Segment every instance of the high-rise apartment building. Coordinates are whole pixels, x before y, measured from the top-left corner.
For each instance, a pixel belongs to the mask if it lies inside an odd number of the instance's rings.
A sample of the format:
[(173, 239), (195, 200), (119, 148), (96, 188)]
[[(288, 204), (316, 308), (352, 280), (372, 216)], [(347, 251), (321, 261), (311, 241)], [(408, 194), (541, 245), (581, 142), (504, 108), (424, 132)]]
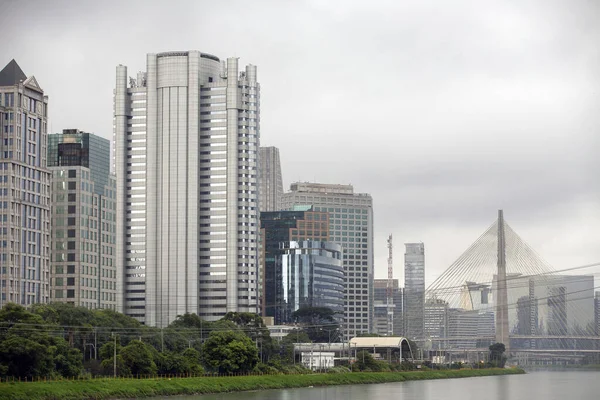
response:
[(197, 51), (155, 53), (147, 55), (147, 71), (136, 74), (138, 79), (128, 78), (126, 66), (117, 66), (114, 104), (115, 168), (117, 179), (117, 263), (124, 286), (116, 289), (125, 296), (118, 299), (118, 309), (148, 325), (164, 326), (185, 312), (196, 313), (208, 320), (217, 320), (229, 311), (256, 312), (257, 302), (256, 288), (258, 223), (257, 153), (259, 144), (260, 118), (260, 87), (257, 81), (257, 68), (251, 64), (240, 70), (237, 57), (225, 60)]
[(312, 205), (315, 211), (325, 211), (329, 213), (329, 228), (330, 240), (343, 246), (343, 263), (345, 275), (345, 317), (344, 326), (346, 339), (372, 330), (373, 316), (373, 209), (372, 198), (369, 194), (355, 193), (352, 185), (323, 184), (315, 183), (293, 183), (290, 191), (282, 196), (282, 209), (291, 209), (296, 205)]
[(62, 134), (49, 134), (48, 162), (52, 175), (52, 201), (51, 213), (52, 223), (51, 292), (53, 301), (69, 303), (89, 308), (103, 308), (116, 309), (117, 296), (116, 287), (117, 277), (115, 257), (116, 227), (116, 181), (114, 176), (110, 174), (110, 141), (93, 134), (74, 130), (63, 130)]
[(283, 194), (283, 185), (279, 149), (271, 146), (272, 147), (260, 147), (259, 161), (260, 159), (259, 178), (260, 212), (277, 211), (281, 209), (281, 198)]
[(424, 247), (424, 243), (406, 243), (405, 262), (405, 307), (404, 312), (405, 334), (407, 338), (421, 340), (424, 338), (424, 319), (425, 287), (425, 268)]
[(9, 302), (25, 305), (49, 302), (50, 296), (50, 173), (47, 167), (47, 133), (48, 99), (34, 76), (27, 77), (13, 59), (0, 72), (0, 284), (0, 307)]

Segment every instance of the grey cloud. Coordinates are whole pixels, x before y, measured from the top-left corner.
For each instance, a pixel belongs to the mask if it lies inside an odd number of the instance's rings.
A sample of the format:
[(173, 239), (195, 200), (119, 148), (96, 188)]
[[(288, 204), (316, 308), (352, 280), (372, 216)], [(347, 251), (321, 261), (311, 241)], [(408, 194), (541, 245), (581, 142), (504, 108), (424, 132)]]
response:
[(199, 2), (137, 2), (7, 1), (0, 6), (0, 24), (6, 37), (0, 44), (0, 64), (15, 58), (27, 74), (34, 74), (49, 95), (53, 131), (73, 127), (93, 131), (108, 138), (112, 137), (112, 94), (116, 64), (128, 65), (130, 74), (145, 68), (145, 53), (194, 48), (220, 57), (239, 56), (244, 63), (256, 63), (262, 88), (261, 144), (280, 147), (285, 184), (298, 180), (353, 184), (357, 191), (372, 193), (375, 202), (376, 275), (385, 276), (386, 235), (393, 232), (396, 238), (396, 276), (401, 277), (402, 241), (426, 242), (429, 282), (492, 223), (497, 209), (504, 207), (509, 223), (554, 265), (600, 261), (600, 250), (593, 237), (600, 237), (600, 113), (600, 47), (600, 6), (595, 2), (510, 1), (474, 2), (404, 1), (336, 2), (315, 0), (302, 2), (261, 1)]

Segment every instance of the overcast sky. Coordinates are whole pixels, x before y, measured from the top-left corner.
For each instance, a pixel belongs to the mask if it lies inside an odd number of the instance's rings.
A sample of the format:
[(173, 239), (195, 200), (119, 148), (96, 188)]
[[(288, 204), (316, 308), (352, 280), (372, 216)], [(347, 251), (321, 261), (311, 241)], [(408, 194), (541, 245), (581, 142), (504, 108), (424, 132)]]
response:
[(130, 76), (145, 68), (145, 53), (179, 50), (198, 50), (222, 57), (238, 56), (242, 65), (256, 64), (261, 88), (261, 145), (280, 147), (285, 188), (294, 180), (353, 184), (356, 191), (370, 193), (374, 198), (376, 278), (386, 277), (386, 235), (394, 233), (395, 277), (403, 279), (403, 242), (424, 241), (428, 284), (456, 259), (493, 222), (500, 207), (512, 228), (551, 264), (561, 269), (600, 261), (600, 15), (600, 1), (552, 1), (337, 1), (28, 1), (0, 0), (0, 68), (14, 57), (27, 75), (34, 75), (49, 96), (52, 132), (74, 127), (112, 139), (112, 98), (116, 64), (128, 65)]

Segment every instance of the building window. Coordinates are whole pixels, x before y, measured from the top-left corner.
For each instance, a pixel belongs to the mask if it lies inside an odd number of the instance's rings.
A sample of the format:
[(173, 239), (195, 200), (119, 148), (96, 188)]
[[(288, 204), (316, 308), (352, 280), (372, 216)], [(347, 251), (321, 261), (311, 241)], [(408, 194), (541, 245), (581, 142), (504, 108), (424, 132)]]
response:
[(76, 178), (77, 176), (77, 171), (73, 169), (68, 171), (68, 177), (71, 178)]
[(73, 289), (68, 289), (67, 292), (67, 298), (74, 298), (75, 296), (75, 290)]

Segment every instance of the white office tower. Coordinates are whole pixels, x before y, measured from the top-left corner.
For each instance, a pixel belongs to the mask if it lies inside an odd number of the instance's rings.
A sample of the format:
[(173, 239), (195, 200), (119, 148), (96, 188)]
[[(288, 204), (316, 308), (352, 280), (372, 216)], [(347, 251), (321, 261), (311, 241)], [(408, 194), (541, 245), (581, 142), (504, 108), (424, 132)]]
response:
[(0, 308), (9, 302), (27, 306), (37, 303), (47, 303), (50, 299), (50, 172), (47, 168), (47, 134), (48, 98), (33, 75), (26, 76), (15, 60), (11, 60), (0, 72), (0, 283)]
[(121, 267), (122, 281), (120, 310), (150, 326), (165, 326), (183, 313), (197, 313), (206, 320), (217, 320), (229, 311), (257, 312), (256, 282), (258, 221), (257, 164), (260, 124), (260, 87), (256, 80), (257, 67), (250, 65), (240, 72), (237, 57), (221, 61), (217, 57), (196, 51), (147, 54), (147, 72), (138, 74), (136, 79), (128, 78), (126, 66), (117, 66), (114, 119), (115, 129), (115, 169), (117, 177), (117, 264)]

